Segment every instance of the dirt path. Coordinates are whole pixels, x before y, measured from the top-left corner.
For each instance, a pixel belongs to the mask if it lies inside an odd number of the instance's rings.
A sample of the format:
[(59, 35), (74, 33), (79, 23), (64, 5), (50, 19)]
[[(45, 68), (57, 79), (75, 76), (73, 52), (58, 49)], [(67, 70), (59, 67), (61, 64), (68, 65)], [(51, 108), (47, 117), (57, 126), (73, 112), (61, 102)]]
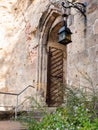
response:
[(22, 125), (18, 122), (16, 121), (0, 121), (0, 130), (21, 130)]

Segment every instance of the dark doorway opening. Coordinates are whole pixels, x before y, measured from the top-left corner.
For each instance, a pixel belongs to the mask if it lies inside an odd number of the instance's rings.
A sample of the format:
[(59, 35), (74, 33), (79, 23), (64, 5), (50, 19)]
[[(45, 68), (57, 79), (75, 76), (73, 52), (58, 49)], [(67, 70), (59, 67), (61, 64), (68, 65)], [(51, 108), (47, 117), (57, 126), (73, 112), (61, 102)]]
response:
[(47, 88), (46, 103), (49, 104), (47, 105), (51, 107), (60, 106), (62, 104), (63, 100), (63, 92), (62, 88), (63, 78), (63, 50), (53, 47), (49, 47), (48, 60), (48, 76), (47, 74), (48, 81)]

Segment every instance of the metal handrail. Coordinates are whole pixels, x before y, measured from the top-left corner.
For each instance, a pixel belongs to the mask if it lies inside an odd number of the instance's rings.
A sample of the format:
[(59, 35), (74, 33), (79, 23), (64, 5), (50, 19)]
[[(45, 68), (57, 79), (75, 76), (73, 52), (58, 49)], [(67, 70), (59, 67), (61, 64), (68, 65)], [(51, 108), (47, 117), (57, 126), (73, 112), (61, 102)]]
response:
[(17, 119), (18, 105), (19, 107), (18, 102), (18, 97), (29, 88), (31, 87), (32, 88), (36, 88), (34, 86), (30, 85), (28, 85), (28, 86), (21, 91), (22, 92), (16, 93), (12, 93), (4, 92), (0, 92), (0, 94), (11, 95), (17, 96), (17, 100), (15, 110), (15, 119)]
[(34, 86), (30, 85), (27, 86), (27, 87), (23, 89), (20, 93), (16, 94), (18, 93), (12, 93), (4, 92), (0, 92), (0, 94), (13, 95), (19, 96), (20, 95), (28, 88), (30, 87), (35, 88)]

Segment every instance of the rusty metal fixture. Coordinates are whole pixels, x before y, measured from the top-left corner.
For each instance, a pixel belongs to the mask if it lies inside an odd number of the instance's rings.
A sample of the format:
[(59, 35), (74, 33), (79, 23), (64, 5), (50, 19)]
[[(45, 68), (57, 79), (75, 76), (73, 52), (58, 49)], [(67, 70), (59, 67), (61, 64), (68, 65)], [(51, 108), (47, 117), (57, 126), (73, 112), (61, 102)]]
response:
[(87, 2), (86, 4), (86, 2), (82, 3), (78, 2), (70, 2), (66, 0), (66, 2), (62, 2), (62, 4), (61, 4), (63, 8), (67, 9), (70, 8), (74, 8), (80, 11), (80, 13), (86, 17), (86, 13), (85, 15), (86, 11)]
[[(71, 37), (72, 32), (71, 31), (67, 26), (67, 17), (68, 19), (67, 9), (72, 8), (74, 8), (80, 11), (80, 12), (85, 18), (86, 20), (86, 16), (85, 12), (86, 14), (86, 9), (87, 3), (74, 2), (70, 2), (66, 0), (66, 2), (62, 2), (62, 4), (61, 4), (64, 10), (63, 11), (63, 12), (64, 14), (62, 15), (64, 20), (64, 24), (63, 25), (59, 30), (58, 35), (58, 40), (59, 38), (58, 43), (65, 45), (66, 45), (72, 42)], [(66, 11), (66, 13), (65, 13), (64, 12)]]

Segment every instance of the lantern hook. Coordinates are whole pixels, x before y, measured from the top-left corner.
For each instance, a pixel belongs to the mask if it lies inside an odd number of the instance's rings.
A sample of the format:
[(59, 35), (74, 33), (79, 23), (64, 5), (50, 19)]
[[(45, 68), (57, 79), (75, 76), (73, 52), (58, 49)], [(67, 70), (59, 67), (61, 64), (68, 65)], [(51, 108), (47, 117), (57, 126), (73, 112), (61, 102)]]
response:
[(65, 6), (65, 2), (63, 2), (61, 3), (62, 7), (66, 9), (69, 8), (75, 8), (80, 11), (82, 15), (84, 15), (85, 18), (86, 16), (85, 12), (86, 14), (86, 9), (87, 3), (86, 2), (82, 3), (78, 2), (72, 2), (66, 1), (67, 5), (68, 6)]

